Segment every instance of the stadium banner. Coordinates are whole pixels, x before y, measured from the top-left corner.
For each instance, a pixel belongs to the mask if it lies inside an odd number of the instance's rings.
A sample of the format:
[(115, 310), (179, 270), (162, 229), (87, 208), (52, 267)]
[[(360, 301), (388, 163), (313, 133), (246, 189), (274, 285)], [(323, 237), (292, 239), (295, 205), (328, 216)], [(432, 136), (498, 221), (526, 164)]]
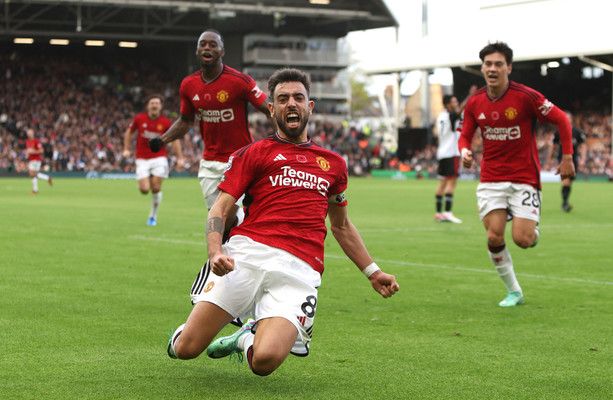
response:
[(412, 179), (421, 179), (429, 177), (427, 171), (408, 171), (402, 172), (398, 170), (372, 170), (370, 175), (374, 178), (389, 178), (397, 180)]
[(561, 180), (560, 175), (556, 175), (553, 171), (541, 171), (541, 182), (561, 182)]
[[(92, 179), (115, 180), (129, 179), (134, 180), (137, 178), (134, 172), (108, 171), (53, 171), (55, 172), (44, 171), (54, 178), (79, 178)], [(22, 172), (6, 171), (0, 170), (0, 178), (29, 178), (29, 172)], [(197, 172), (192, 173), (185, 171), (177, 172), (171, 171), (169, 175), (170, 178), (191, 178), (197, 176)]]
[[(44, 171), (54, 178), (80, 178), (110, 180), (135, 179), (135, 172), (108, 171), (53, 171), (55, 172)], [(437, 174), (424, 171), (417, 171), (381, 170), (376, 169), (371, 171), (372, 178), (385, 178), (397, 180), (418, 179), (438, 179)], [(592, 175), (578, 174), (577, 180), (596, 182), (602, 182), (613, 181), (613, 179), (605, 175)], [(0, 170), (0, 178), (29, 178), (28, 172), (20, 172)], [(541, 171), (541, 182), (560, 182), (560, 175), (555, 175), (553, 171)], [(182, 172), (171, 171), (169, 177), (172, 178), (192, 178), (197, 176), (197, 171), (193, 172), (181, 171)], [(468, 181), (479, 180), (479, 175), (475, 173), (460, 172), (458, 179)]]

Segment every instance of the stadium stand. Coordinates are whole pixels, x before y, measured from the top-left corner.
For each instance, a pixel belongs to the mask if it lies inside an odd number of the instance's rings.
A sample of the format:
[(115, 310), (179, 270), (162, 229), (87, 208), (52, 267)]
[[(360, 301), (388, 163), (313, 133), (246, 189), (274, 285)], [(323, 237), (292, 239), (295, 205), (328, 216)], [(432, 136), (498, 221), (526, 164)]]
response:
[[(166, 96), (165, 111), (172, 120), (177, 118), (179, 81), (173, 78), (162, 68), (144, 60), (136, 61), (95, 57), (90, 54), (58, 54), (38, 51), (4, 51), (0, 56), (0, 66), (5, 84), (0, 86), (0, 171), (7, 173), (28, 171), (25, 156), (25, 127), (34, 127), (45, 148), (44, 157), (46, 168), (52, 172), (63, 171), (133, 172), (133, 163), (121, 157), (123, 135), (134, 113), (143, 109), (143, 99), (153, 93), (162, 93)], [(349, 121), (341, 123), (324, 120), (311, 121), (310, 131), (317, 143), (342, 155), (347, 160), (350, 175), (369, 175), (372, 169), (397, 169), (401, 171), (415, 171), (426, 176), (436, 176), (436, 146), (429, 145), (423, 150), (416, 152), (405, 162), (398, 161), (393, 150), (383, 146), (377, 135), (369, 135), (356, 123)], [(579, 175), (611, 175), (611, 116), (595, 110), (574, 112), (579, 126), (587, 135), (587, 151), (577, 167)], [(198, 132), (190, 132), (182, 141), (187, 169), (191, 174), (196, 173), (202, 145)], [(547, 146), (553, 133), (550, 127), (543, 125), (538, 128), (538, 144), (543, 170), (554, 167), (547, 164)], [(259, 139), (271, 133), (264, 122), (256, 120), (250, 124), (254, 139)], [(171, 168), (176, 169), (176, 160), (171, 157)], [(476, 158), (479, 159), (477, 136)]]

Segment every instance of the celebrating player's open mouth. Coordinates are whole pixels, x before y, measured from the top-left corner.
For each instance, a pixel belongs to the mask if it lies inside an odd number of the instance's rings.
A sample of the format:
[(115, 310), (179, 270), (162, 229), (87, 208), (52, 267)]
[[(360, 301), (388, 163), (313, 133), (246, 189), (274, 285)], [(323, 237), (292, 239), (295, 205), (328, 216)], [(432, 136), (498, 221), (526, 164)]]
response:
[(300, 109), (288, 111), (285, 115), (285, 119), (281, 119), (277, 118), (277, 123), (280, 128), (284, 133), (290, 137), (299, 137), (305, 128), (308, 121), (308, 117), (303, 118), (302, 119)]
[(289, 112), (286, 118), (287, 126), (288, 128), (292, 129), (298, 128), (300, 125), (300, 118), (297, 112)]
[(496, 74), (488, 74), (487, 77), (488, 83), (491, 84), (495, 84), (498, 80), (498, 75)]

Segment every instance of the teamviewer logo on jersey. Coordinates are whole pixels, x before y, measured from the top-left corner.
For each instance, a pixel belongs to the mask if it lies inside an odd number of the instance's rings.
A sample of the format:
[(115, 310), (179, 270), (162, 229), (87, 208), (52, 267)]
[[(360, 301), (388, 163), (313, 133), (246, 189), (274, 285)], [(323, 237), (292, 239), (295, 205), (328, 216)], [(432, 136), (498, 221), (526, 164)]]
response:
[(297, 169), (290, 166), (280, 166), (281, 173), (269, 176), (272, 187), (289, 187), (300, 188), (310, 190), (315, 190), (323, 196), (327, 198), (327, 194), (330, 186), (330, 182), (324, 178), (316, 175), (312, 173)]
[(521, 138), (521, 132), (520, 127), (516, 125), (511, 127), (495, 127), (485, 126), (484, 128), (483, 137), (489, 140), (501, 141), (510, 140), (516, 140)]
[(221, 110), (221, 121), (224, 122), (228, 122), (234, 120), (234, 116), (233, 109), (223, 109), (225, 110)]
[(147, 139), (150, 139), (161, 136), (160, 135), (160, 133), (147, 130), (145, 130), (144, 132), (143, 130), (142, 137), (143, 137)]

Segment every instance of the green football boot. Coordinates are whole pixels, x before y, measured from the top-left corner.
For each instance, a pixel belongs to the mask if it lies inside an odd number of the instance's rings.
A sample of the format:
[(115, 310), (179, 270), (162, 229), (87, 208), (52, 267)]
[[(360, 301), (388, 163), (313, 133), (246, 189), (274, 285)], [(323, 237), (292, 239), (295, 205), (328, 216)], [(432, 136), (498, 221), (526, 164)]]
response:
[(239, 354), (239, 358), (242, 358), (242, 349), (238, 349), (238, 341), (240, 337), (248, 332), (251, 332), (256, 323), (253, 319), (249, 319), (243, 326), (232, 335), (219, 338), (209, 345), (206, 351), (207, 355), (212, 358), (220, 358), (228, 356), (232, 354)]
[(518, 305), (523, 304), (524, 300), (523, 294), (521, 292), (515, 291), (511, 291), (513, 292), (509, 292), (505, 299), (500, 302), (498, 306), (505, 307), (510, 307)]

